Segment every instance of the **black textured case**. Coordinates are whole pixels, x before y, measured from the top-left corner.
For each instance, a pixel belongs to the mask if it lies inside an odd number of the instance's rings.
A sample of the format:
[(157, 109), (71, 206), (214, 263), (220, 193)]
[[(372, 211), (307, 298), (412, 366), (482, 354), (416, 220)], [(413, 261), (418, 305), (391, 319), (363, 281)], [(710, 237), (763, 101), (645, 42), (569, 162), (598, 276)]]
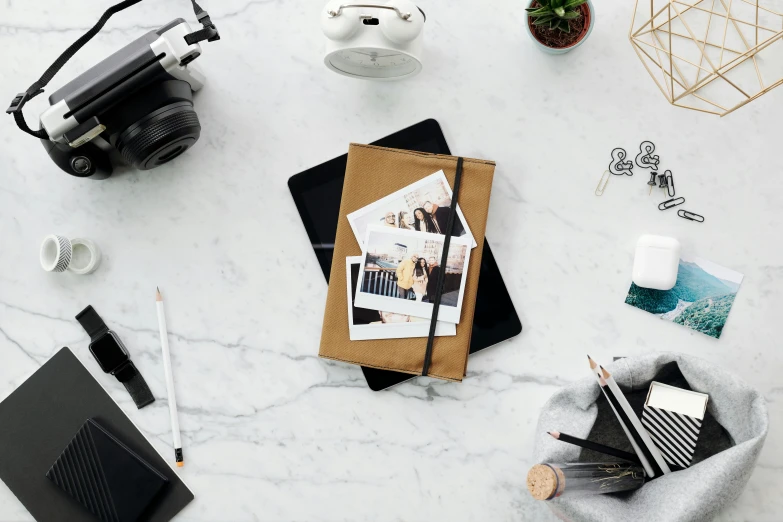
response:
[(142, 459), (92, 419), (88, 419), (45, 475), (46, 477), (104, 522), (135, 522), (168, 483), (168, 479)]

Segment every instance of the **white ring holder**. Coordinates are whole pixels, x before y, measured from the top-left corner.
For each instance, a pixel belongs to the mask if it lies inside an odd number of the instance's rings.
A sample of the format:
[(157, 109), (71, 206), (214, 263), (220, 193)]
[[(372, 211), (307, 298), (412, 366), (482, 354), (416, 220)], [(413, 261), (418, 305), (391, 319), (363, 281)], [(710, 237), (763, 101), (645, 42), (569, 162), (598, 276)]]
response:
[(101, 258), (100, 250), (91, 240), (82, 238), (69, 239), (63, 236), (49, 235), (42, 241), (40, 252), (40, 262), (43, 269), (49, 272), (63, 272), (67, 270), (80, 275), (92, 273), (98, 268)]

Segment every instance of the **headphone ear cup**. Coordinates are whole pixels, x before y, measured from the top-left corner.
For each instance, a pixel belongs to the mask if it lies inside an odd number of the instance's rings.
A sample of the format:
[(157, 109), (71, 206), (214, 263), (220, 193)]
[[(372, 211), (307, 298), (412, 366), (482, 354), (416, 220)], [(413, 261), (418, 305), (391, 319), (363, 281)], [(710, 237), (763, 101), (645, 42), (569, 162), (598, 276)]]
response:
[(383, 33), (390, 41), (400, 44), (404, 44), (413, 40), (421, 33), (424, 23), (424, 16), (415, 4), (409, 0), (392, 0), (385, 5), (395, 7), (404, 14), (411, 14), (407, 20), (403, 19), (394, 10), (381, 10), (380, 17), (380, 28)]
[(349, 12), (344, 11), (340, 14), (336, 16), (330, 16), (329, 12), (337, 12), (342, 2), (341, 0), (333, 0), (327, 4), (321, 13), (321, 28), (326, 37), (332, 40), (340, 41), (349, 39), (355, 34), (361, 25), (361, 21), (358, 16), (351, 16)]

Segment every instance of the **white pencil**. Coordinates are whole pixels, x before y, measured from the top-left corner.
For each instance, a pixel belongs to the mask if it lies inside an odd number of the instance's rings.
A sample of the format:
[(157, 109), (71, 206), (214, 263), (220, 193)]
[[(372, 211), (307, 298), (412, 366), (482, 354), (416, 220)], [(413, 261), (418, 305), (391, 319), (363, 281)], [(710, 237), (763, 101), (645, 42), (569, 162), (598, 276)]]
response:
[(633, 448), (643, 467), (649, 478), (655, 477), (655, 472), (639, 446), (632, 435), (615, 408), (605, 389), (606, 382), (598, 372), (597, 365), (588, 354), (588, 360), (601, 389), (605, 397)]
[(649, 452), (652, 455), (661, 471), (665, 474), (672, 473), (668, 465), (662, 457), (659, 451), (650, 438), (645, 428), (644, 428), (617, 384), (612, 376), (606, 369), (599, 365), (601, 369), (603, 377), (618, 402), (625, 412), (636, 431), (638, 432)]
[(175, 394), (173, 376), (172, 372), (165, 315), (162, 296), (158, 288), (156, 291), (156, 302), (162, 350), (163, 360), (171, 422), (176, 464), (179, 468), (184, 465), (181, 438), (179, 427)]

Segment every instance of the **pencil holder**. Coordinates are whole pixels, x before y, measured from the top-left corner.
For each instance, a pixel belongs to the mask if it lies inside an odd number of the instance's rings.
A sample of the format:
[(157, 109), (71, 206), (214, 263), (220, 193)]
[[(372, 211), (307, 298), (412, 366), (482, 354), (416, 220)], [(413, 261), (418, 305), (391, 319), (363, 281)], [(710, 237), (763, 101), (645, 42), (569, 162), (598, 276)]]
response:
[[(709, 402), (691, 467), (658, 476), (634, 492), (575, 498), (557, 498), (546, 503), (556, 515), (565, 520), (593, 521), (618, 520), (664, 520), (668, 522), (709, 521), (741, 494), (752, 472), (766, 437), (768, 426), (767, 408), (762, 394), (725, 370), (701, 359), (676, 353), (659, 353), (637, 357), (620, 359), (606, 366), (613, 376), (639, 418), (651, 383), (655, 381), (708, 394)], [(544, 407), (538, 423), (535, 454), (535, 462), (588, 462), (608, 458), (553, 439), (546, 431), (556, 430), (628, 451), (633, 451), (594, 378), (589, 376), (562, 389), (553, 395)]]

